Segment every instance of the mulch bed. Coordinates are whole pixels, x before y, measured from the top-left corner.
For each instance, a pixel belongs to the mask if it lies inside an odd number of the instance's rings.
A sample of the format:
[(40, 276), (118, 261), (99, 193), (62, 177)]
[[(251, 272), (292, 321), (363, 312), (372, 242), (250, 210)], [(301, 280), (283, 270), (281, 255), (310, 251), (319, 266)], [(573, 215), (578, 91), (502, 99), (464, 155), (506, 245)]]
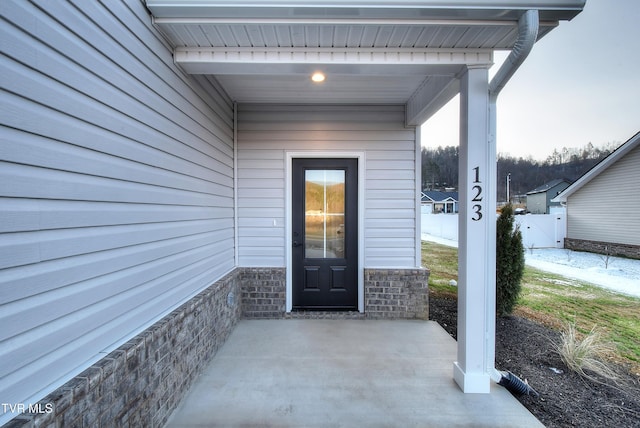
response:
[[(539, 396), (525, 395), (516, 398), (547, 427), (599, 427), (636, 428), (640, 427), (640, 386), (639, 379), (622, 366), (616, 366), (622, 378), (622, 386), (608, 385), (588, 380), (569, 370), (562, 361), (558, 354), (553, 351), (551, 343), (560, 341), (560, 333), (529, 319), (517, 316), (497, 318), (496, 329), (496, 369), (508, 371), (525, 380), (538, 392)], [(430, 319), (438, 322), (452, 337), (456, 338), (457, 328), (457, 302), (455, 298), (430, 295)]]

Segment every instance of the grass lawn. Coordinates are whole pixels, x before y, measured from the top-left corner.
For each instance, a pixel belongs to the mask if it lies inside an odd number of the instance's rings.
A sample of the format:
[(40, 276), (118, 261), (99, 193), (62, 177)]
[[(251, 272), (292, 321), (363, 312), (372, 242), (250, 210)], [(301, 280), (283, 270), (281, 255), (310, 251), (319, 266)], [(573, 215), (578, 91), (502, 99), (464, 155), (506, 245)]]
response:
[[(539, 322), (555, 329), (560, 329), (568, 322), (574, 324), (580, 333), (586, 334), (595, 326), (602, 330), (604, 337), (615, 344), (618, 353), (611, 358), (631, 365), (633, 373), (640, 375), (640, 299), (616, 293), (596, 287), (580, 281), (538, 270), (527, 266), (522, 280), (522, 292), (514, 313)], [(457, 279), (457, 249), (430, 242), (422, 242), (422, 264), (431, 270), (429, 282), (431, 292), (440, 295), (457, 296), (457, 288), (448, 285), (451, 279)]]

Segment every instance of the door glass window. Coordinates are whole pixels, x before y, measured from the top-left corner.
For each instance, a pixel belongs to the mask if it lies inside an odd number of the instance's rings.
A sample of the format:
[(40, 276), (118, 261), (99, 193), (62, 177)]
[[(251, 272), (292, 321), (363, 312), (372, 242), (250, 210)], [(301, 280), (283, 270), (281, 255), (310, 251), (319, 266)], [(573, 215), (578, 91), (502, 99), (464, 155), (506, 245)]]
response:
[(305, 258), (344, 258), (345, 214), (345, 170), (305, 170)]

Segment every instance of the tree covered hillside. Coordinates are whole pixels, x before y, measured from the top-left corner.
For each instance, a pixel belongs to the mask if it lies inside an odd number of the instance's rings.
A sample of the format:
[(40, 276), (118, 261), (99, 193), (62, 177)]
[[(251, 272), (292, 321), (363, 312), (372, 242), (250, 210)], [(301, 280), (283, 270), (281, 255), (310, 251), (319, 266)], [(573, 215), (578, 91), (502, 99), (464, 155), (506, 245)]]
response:
[[(499, 154), (497, 167), (498, 175), (497, 189), (498, 201), (504, 201), (506, 193), (506, 180), (507, 174), (511, 174), (510, 195), (523, 195), (537, 187), (558, 178), (566, 179), (573, 182), (611, 153), (621, 143), (610, 143), (598, 148), (590, 143), (582, 148), (564, 148), (556, 150), (543, 161), (535, 160), (531, 157), (525, 158), (521, 157), (517, 158), (509, 155)], [(422, 188), (426, 190), (442, 190), (446, 188), (453, 188), (458, 189), (458, 146), (453, 146), (434, 148), (422, 147)]]

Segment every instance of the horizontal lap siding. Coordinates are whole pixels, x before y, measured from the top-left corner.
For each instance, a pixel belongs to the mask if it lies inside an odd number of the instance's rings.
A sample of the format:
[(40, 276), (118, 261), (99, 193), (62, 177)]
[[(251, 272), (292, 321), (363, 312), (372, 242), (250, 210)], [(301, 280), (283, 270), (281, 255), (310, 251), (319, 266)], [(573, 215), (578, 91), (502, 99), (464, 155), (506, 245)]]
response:
[(640, 194), (637, 187), (640, 182), (640, 145), (598, 175), (568, 198), (567, 205), (567, 234), (569, 238), (596, 241), (635, 245), (640, 245)]
[(232, 104), (212, 80), (187, 77), (174, 66), (169, 48), (151, 25), (150, 17), (140, 1), (78, 2), (1, 1), (0, 39), (2, 43), (0, 109), (2, 125), (0, 147), (0, 353), (0, 395), (5, 402), (18, 403), (32, 399), (153, 322), (234, 268)]
[(415, 130), (404, 126), (404, 106), (325, 106), (241, 105), (239, 109), (238, 158), (238, 187), (240, 264), (244, 266), (285, 266), (285, 225), (288, 214), (285, 210), (286, 152), (312, 150), (365, 152), (365, 173), (364, 254), (366, 267), (415, 267), (416, 238), (415, 229), (415, 209), (417, 193), (415, 181)]
[[(416, 188), (415, 173), (415, 141), (393, 141), (386, 147), (377, 147), (367, 152), (365, 193), (365, 267), (371, 268), (384, 267), (415, 267), (416, 241), (416, 200), (418, 192)], [(405, 138), (411, 137), (408, 132)]]

